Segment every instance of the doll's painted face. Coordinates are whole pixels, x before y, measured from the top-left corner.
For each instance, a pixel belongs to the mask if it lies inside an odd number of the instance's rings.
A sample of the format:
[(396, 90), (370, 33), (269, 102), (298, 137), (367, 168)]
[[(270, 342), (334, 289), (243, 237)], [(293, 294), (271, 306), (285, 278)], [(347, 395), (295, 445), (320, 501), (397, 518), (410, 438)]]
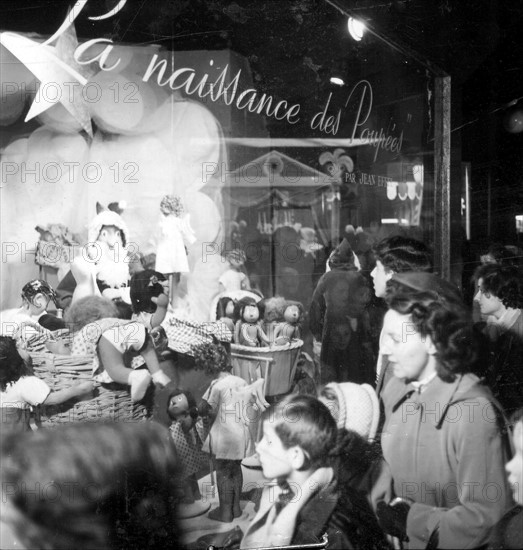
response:
[(109, 248), (112, 249), (116, 246), (123, 246), (123, 240), (121, 232), (116, 226), (103, 226), (98, 237), (98, 241), (101, 242), (106, 243)]
[(165, 204), (161, 204), (160, 206), (160, 210), (163, 215), (166, 216), (167, 216), (173, 213), (169, 205)]
[(300, 318), (300, 312), (299, 307), (295, 305), (292, 305), (287, 307), (284, 313), (284, 318), (286, 322), (293, 324), (298, 322)]
[(189, 408), (187, 397), (183, 394), (177, 394), (179, 395), (172, 396), (169, 402), (168, 408), (169, 416), (174, 419), (180, 419), (186, 416), (188, 412)]
[(244, 309), (243, 318), (245, 322), (250, 323), (255, 323), (258, 321), (259, 317), (259, 310), (257, 306), (255, 305), (247, 305)]

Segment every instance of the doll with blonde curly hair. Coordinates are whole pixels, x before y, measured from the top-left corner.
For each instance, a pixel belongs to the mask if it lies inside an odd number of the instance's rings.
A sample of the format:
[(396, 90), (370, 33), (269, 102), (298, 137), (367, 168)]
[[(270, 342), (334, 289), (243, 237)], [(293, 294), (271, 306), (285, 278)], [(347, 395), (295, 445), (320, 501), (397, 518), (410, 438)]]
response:
[(195, 234), (190, 224), (190, 213), (184, 213), (184, 207), (180, 197), (173, 195), (165, 195), (162, 199), (160, 205), (161, 215), (156, 236), (156, 271), (169, 276), (171, 301), (174, 297), (174, 290), (175, 278), (179, 280), (179, 273), (190, 272), (186, 247), (192, 245), (196, 240)]

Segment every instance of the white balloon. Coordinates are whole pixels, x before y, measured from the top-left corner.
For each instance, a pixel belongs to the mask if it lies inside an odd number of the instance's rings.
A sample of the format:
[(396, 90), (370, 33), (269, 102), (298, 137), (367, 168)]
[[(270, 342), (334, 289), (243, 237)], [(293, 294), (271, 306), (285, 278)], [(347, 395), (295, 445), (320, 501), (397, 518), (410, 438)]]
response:
[(9, 144), (2, 152), (2, 161), (21, 162), (26, 159), (28, 143), (28, 138), (22, 138), (14, 141)]
[(200, 192), (187, 194), (184, 201), (186, 210), (190, 213), (190, 222), (199, 243), (210, 243), (214, 242), (219, 232), (221, 220), (220, 214), (216, 206), (209, 196)]
[(68, 162), (79, 163), (85, 160), (89, 150), (89, 146), (83, 136), (78, 134), (74, 135), (67, 135), (57, 134), (51, 138), (50, 146), (59, 160)]
[[(163, 126), (160, 131), (162, 138), (168, 141), (173, 152), (174, 161), (177, 167), (176, 180), (187, 190), (195, 192), (201, 189), (211, 178), (211, 174), (218, 165), (222, 143), (220, 126), (213, 114), (206, 108), (195, 101), (179, 100), (176, 96), (172, 96), (169, 101), (162, 106), (163, 118), (171, 123), (167, 126)], [(219, 181), (214, 183), (219, 185)], [(182, 135), (183, 139), (178, 138)]]
[(128, 70), (124, 70), (123, 73), (100, 72), (91, 79), (92, 83), (100, 88), (100, 96), (98, 100), (90, 104), (91, 114), (98, 127), (105, 132), (128, 135), (134, 135), (152, 130), (152, 128), (148, 129), (150, 120), (161, 101), (167, 97), (165, 91), (160, 89), (156, 92), (151, 85), (141, 80), (138, 76), (133, 74)]
[(48, 128), (53, 130), (67, 134), (76, 134), (82, 131), (82, 126), (66, 109), (63, 104), (57, 103), (45, 111), (40, 114), (37, 118), (40, 122)]

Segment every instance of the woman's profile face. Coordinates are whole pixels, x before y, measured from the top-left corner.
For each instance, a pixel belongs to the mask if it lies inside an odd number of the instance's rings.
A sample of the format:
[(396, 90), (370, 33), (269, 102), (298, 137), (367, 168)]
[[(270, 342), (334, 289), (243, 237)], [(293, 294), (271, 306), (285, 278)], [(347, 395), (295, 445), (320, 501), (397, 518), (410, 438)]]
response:
[(417, 330), (410, 315), (401, 314), (392, 309), (385, 314), (383, 329), (383, 339), (381, 345), (381, 350), (383, 354), (388, 356), (389, 361), (393, 364), (393, 372), (396, 377), (415, 381), (422, 380), (434, 372), (436, 364), (435, 357), (435, 349), (430, 337), (421, 335)]
[(384, 297), (386, 293), (386, 285), (388, 280), (390, 280), (393, 275), (392, 271), (387, 270), (380, 260), (376, 260), (376, 264), (375, 268), (371, 271), (371, 277), (373, 281), (375, 295), (380, 298)]
[(483, 315), (493, 315), (500, 310), (502, 304), (501, 300), (490, 292), (484, 290), (484, 283), (483, 278), (478, 278), (476, 293), (473, 299), (480, 305), (480, 310)]

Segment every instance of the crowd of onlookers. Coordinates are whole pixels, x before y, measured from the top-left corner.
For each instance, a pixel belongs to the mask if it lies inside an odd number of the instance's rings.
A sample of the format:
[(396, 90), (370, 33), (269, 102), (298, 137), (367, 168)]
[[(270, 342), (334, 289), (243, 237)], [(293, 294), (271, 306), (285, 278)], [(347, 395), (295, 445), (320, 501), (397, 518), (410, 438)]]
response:
[[(327, 534), (330, 548), (523, 548), (523, 278), (509, 251), (492, 246), (485, 254), (471, 281), (473, 302), (468, 304), (461, 289), (433, 273), (430, 251), (422, 242), (398, 235), (379, 242), (374, 249), (374, 267), (368, 278), (361, 269), (346, 239), (329, 256), (328, 270), (319, 280), (311, 300), (308, 324), (321, 351), (318, 396), (293, 393), (269, 404), (231, 372), (230, 350), (217, 341), (200, 349), (196, 368), (208, 369), (214, 379), (200, 404), (187, 392), (168, 391), (167, 430), (158, 423), (74, 425), (59, 429), (2, 433), (2, 520), (27, 548), (179, 548), (179, 506), (188, 492), (198, 493), (195, 465), (188, 480), (188, 456), (198, 436), (207, 443), (197, 450), (220, 454), (217, 465), (220, 507), (211, 518), (226, 523), (241, 515), (242, 478), (238, 458), (253, 442), (266, 483), (256, 496), (256, 515), (244, 533), (237, 529), (220, 540), (223, 548), (245, 548), (314, 544)], [(9, 337), (0, 337), (0, 391), (8, 391), (16, 369), (18, 378), (31, 378), (30, 368)], [(260, 415), (246, 419), (232, 406), (247, 397)], [(195, 430), (198, 419), (207, 431)]]

